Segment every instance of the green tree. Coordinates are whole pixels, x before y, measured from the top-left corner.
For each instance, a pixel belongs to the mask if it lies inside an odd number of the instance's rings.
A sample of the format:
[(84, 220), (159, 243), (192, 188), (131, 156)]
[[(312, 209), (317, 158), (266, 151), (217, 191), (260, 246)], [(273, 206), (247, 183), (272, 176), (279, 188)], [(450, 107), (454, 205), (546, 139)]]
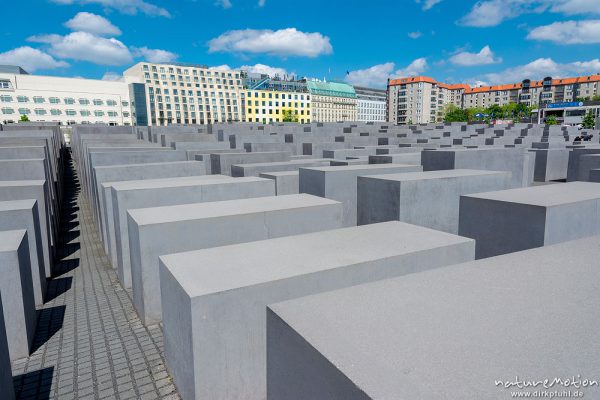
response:
[(443, 118), (445, 122), (467, 122), (469, 118), (467, 111), (457, 107), (452, 104), (447, 104), (444, 109), (444, 116)]
[(27, 115), (21, 115), (20, 120), (22, 122), (28, 122), (30, 121)]
[(503, 110), (501, 106), (497, 104), (492, 104), (484, 112), (490, 116), (490, 118), (496, 119), (500, 119), (503, 115)]
[(584, 116), (582, 124), (583, 128), (588, 129), (594, 129), (595, 125), (595, 119), (594, 115), (592, 111), (590, 111)]
[(558, 123), (558, 121), (556, 117), (557, 116), (551, 115), (546, 118), (546, 125), (557, 125)]
[(595, 95), (592, 97), (592, 101), (600, 101), (600, 95)]
[(298, 115), (292, 110), (283, 110), (282, 112), (283, 118), (283, 122), (298, 122)]

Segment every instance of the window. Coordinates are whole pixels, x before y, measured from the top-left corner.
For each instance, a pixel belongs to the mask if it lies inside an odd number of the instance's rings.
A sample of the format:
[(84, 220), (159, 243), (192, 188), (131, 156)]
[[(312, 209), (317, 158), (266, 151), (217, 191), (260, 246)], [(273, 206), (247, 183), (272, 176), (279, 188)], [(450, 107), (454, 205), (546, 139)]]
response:
[(96, 117), (100, 117), (104, 116), (104, 112), (99, 110), (96, 110), (95, 109), (94, 114)]
[(29, 101), (29, 98), (26, 96), (17, 96), (17, 101), (21, 103), (24, 103)]
[(34, 103), (39, 104), (46, 102), (44, 98), (39, 96), (35, 96), (34, 98), (33, 96)]
[(50, 111), (51, 115), (56, 116), (60, 115), (62, 114), (61, 110), (57, 109), (51, 109)]
[(12, 102), (13, 100), (12, 96), (7, 95), (4, 95), (0, 96), (0, 101), (3, 102)]
[(129, 117), (130, 115), (130, 113), (128, 112), (123, 112), (123, 116), (125, 117)]
[(65, 104), (75, 104), (75, 99), (73, 98), (65, 98), (64, 101)]
[(94, 105), (99, 106), (101, 106), (105, 103), (100, 99), (94, 99), (93, 102)]
[(0, 80), (0, 89), (9, 89), (10, 87), (10, 81), (6, 80)]
[(114, 100), (107, 100), (106, 102), (107, 106), (116, 106), (117, 104), (118, 103)]
[(91, 114), (92, 113), (88, 110), (80, 110), (80, 115), (83, 116), (90, 116)]
[(60, 99), (56, 97), (50, 97), (49, 100), (50, 103), (53, 104), (58, 104), (60, 103)]
[(31, 113), (31, 110), (27, 108), (19, 108), (18, 111), (20, 115), (27, 115)]
[(90, 104), (89, 100), (84, 98), (80, 98), (79, 100), (79, 104), (82, 105), (88, 105)]
[(76, 111), (72, 109), (68, 109), (65, 111), (66, 115), (70, 116), (74, 116), (76, 115)]
[(46, 115), (46, 113), (47, 113), (45, 109), (40, 109), (38, 108), (34, 110), (35, 114), (38, 115)]
[(109, 117), (117, 117), (118, 115), (118, 113), (113, 111), (108, 111), (107, 113)]
[(129, 102), (127, 101), (122, 101), (122, 105), (123, 107), (127, 107), (129, 106)]

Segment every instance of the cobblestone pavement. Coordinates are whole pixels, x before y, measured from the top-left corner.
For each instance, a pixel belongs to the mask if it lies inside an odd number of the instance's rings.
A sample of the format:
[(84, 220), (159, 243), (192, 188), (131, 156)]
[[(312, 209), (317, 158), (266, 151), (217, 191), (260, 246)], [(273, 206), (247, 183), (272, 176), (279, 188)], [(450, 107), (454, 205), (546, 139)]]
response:
[(72, 165), (69, 160), (65, 170), (65, 193), (63, 203), (58, 261), (54, 266), (54, 276), (49, 282), (46, 302), (38, 311), (38, 323), (31, 356), (13, 363), (13, 378), (17, 399), (180, 399), (166, 370), (163, 355), (163, 340), (161, 328), (157, 326), (147, 329), (140, 321), (133, 307), (130, 294), (122, 288), (103, 250), (87, 201), (80, 193), (78, 182)]

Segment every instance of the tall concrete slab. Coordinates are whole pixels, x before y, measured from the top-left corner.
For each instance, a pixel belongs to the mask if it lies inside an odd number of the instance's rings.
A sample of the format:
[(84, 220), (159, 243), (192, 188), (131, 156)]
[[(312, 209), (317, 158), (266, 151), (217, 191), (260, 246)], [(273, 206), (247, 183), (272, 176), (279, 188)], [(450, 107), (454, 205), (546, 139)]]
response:
[(459, 234), (476, 239), (476, 258), (484, 258), (529, 249), (600, 234), (600, 184), (587, 182), (571, 182), (562, 184), (555, 184), (525, 188), (466, 195), (461, 197), (460, 208)]
[(210, 155), (211, 163), (211, 170), (212, 174), (221, 174), (231, 176), (232, 174), (232, 165), (252, 163), (277, 162), (290, 161), (291, 157), (291, 152), (257, 152), (255, 153), (224, 153), (212, 154)]
[(6, 325), (9, 354), (12, 361), (29, 356), (29, 351), (34, 338), (36, 323), (36, 313), (29, 255), (27, 230), (13, 230), (11, 231), (0, 231), (0, 277), (0, 290), (3, 302), (2, 306)]
[(143, 323), (150, 325), (162, 321), (162, 310), (160, 297), (155, 294), (160, 293), (159, 266), (159, 256), (175, 253), (313, 232), (340, 228), (342, 223), (342, 205), (338, 202), (304, 194), (298, 195), (267, 197), (138, 209), (129, 209), (128, 214), (128, 225), (133, 297), (134, 305)]
[(113, 207), (118, 276), (123, 286), (127, 288), (131, 287), (131, 278), (130, 255), (127, 214), (127, 210), (132, 209), (214, 201), (229, 200), (245, 198), (275, 196), (274, 181), (260, 178), (235, 178), (212, 175), (197, 177), (121, 182), (113, 184), (111, 191)]
[(306, 193), (342, 202), (344, 205), (344, 226), (355, 226), (357, 222), (357, 180), (358, 176), (392, 173), (411, 172), (418, 172), (423, 170), (421, 166), (398, 164), (387, 164), (383, 165), (369, 165), (337, 166), (306, 168), (299, 169), (299, 193)]
[(284, 171), (280, 172), (261, 173), (258, 177), (270, 179), (275, 180), (276, 194), (279, 195), (299, 194), (299, 171)]
[(51, 276), (51, 270), (50, 265), (45, 265), (43, 253), (43, 247), (37, 201), (32, 199), (27, 200), (0, 201), (0, 228), (3, 230), (20, 230), (25, 229), (27, 233), (29, 257), (29, 265), (31, 269), (31, 275), (35, 305), (40, 305), (44, 303), (47, 283), (46, 278)]
[(452, 264), (472, 260), (474, 255), (474, 244), (472, 240), (399, 222), (383, 223), (321, 232), (169, 255), (160, 258), (160, 273), (166, 362), (181, 396), (188, 399), (264, 399), (266, 395), (266, 306), (271, 303)]
[(15, 395), (13, 385), (12, 371), (7, 338), (6, 325), (4, 317), (1, 292), (0, 294), (0, 389), (3, 395), (6, 400), (15, 400)]
[(457, 170), (442, 170), (438, 171), (403, 173), (367, 176), (358, 177), (358, 199), (357, 208), (359, 225), (397, 220), (454, 234), (458, 233), (460, 196), (466, 194), (507, 189), (511, 187), (511, 173), (503, 171)]
[(468, 400), (513, 398), (515, 392), (531, 392), (526, 397), (540, 397), (533, 392), (547, 392), (558, 398), (565, 391), (581, 391), (585, 397), (597, 397), (600, 390), (597, 385), (582, 387), (554, 385), (545, 390), (542, 384), (522, 390), (510, 382), (562, 379), (596, 380), (600, 364), (597, 341), (600, 317), (599, 285), (600, 273), (597, 263), (600, 253), (600, 236), (458, 265), (306, 297), (269, 306), (267, 324), (268, 399), (304, 400), (309, 399), (343, 399), (348, 400), (389, 399), (437, 400), (458, 398)]

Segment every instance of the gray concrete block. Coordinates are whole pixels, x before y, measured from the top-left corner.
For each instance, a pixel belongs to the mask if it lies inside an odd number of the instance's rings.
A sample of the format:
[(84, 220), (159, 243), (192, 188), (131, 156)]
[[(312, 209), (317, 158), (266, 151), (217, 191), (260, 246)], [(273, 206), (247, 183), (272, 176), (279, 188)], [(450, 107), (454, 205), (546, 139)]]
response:
[(592, 169), (591, 171), (590, 169), (589, 181), (592, 182), (600, 183), (600, 169)]
[(106, 204), (106, 198), (102, 189), (101, 185), (106, 182), (169, 178), (205, 175), (205, 171), (204, 164), (196, 161), (182, 161), (178, 162), (152, 163), (97, 167), (94, 168), (94, 181), (95, 185), (94, 194), (97, 197), (99, 208), (96, 215), (98, 224), (101, 231), (103, 240), (107, 254), (109, 245), (106, 227), (108, 220), (106, 211), (107, 207), (113, 207)]
[(600, 184), (585, 182), (573, 182), (564, 184), (555, 184), (461, 196), (460, 209), (459, 234), (476, 239), (476, 257), (482, 258), (514, 252), (600, 234)]
[(252, 163), (275, 162), (290, 161), (291, 153), (289, 152), (258, 152), (256, 153), (225, 153), (211, 154), (211, 172), (214, 174), (221, 174), (231, 176), (232, 173), (231, 168), (232, 165)]
[(474, 259), (474, 244), (472, 240), (399, 222), (383, 223), (321, 232), (164, 256), (160, 258), (160, 271), (164, 334), (167, 365), (182, 397), (190, 399), (264, 399), (266, 395), (266, 306), (271, 303), (429, 269)]
[(10, 359), (14, 361), (20, 358), (27, 357), (34, 338), (36, 323), (36, 313), (29, 255), (27, 230), (13, 230), (11, 231), (0, 231), (0, 277), (0, 291), (3, 301), (2, 305), (6, 326)]
[(320, 159), (302, 159), (300, 160), (296, 160), (280, 162), (264, 163), (255, 163), (236, 165), (231, 165), (231, 174), (233, 177), (258, 176), (262, 173), (286, 171), (298, 171), (300, 167), (330, 166), (330, 160)]
[(7, 338), (6, 327), (3, 310), (2, 299), (1, 292), (0, 295), (0, 389), (3, 395), (6, 400), (15, 400), (15, 395), (13, 385), (12, 371)]
[(130, 251), (129, 246), (128, 225), (126, 212), (130, 209), (154, 207), (183, 204), (257, 197), (275, 196), (274, 182), (271, 180), (251, 177), (247, 178), (234, 178), (217, 175), (205, 176), (122, 182), (113, 184), (111, 191), (113, 209), (115, 240), (117, 255), (117, 268), (118, 276), (123, 286), (127, 288), (131, 287)]
[(37, 212), (39, 216), (40, 231), (42, 242), (42, 248), (45, 268), (52, 266), (52, 256), (53, 252), (51, 246), (51, 240), (52, 232), (50, 228), (50, 216), (49, 211), (47, 185), (45, 180), (24, 180), (22, 181), (0, 181), (0, 201), (7, 201), (33, 199), (36, 201)]
[(529, 150), (536, 153), (535, 160), (534, 181), (539, 182), (546, 182), (556, 180), (566, 179), (567, 175), (569, 155), (569, 149), (561, 149), (553, 148), (551, 149), (535, 149)]
[(400, 164), (421, 165), (421, 152), (413, 152), (411, 153), (390, 154), (386, 155), (373, 155), (369, 156), (369, 164)]
[(578, 172), (576, 180), (581, 181), (589, 181), (590, 173), (591, 170), (600, 168), (600, 154), (586, 154), (581, 156), (580, 155), (578, 166)]
[(535, 166), (535, 153), (529, 152), (520, 148), (479, 148), (475, 149), (459, 149), (431, 150), (422, 152), (422, 163), (424, 171), (428, 171), (454, 169), (468, 169), (502, 171), (508, 171), (512, 172), (513, 187), (526, 187), (531, 185), (533, 181)]
[[(515, 386), (505, 388), (495, 382), (513, 382), (517, 375), (521, 380), (566, 379), (579, 375), (584, 379), (595, 379), (600, 366), (597, 348), (597, 335), (600, 312), (598, 296), (600, 237), (572, 242), (458, 265), (306, 297), (269, 306), (267, 321), (267, 371), (268, 399), (304, 400), (309, 399), (405, 399), (422, 400), (458, 398), (468, 400), (512, 398), (511, 392), (523, 392)], [(578, 389), (588, 397), (597, 397), (598, 386)], [(567, 388), (557, 385), (548, 390), (553, 393)], [(544, 391), (540, 385), (524, 391)]]
[(419, 172), (366, 176), (358, 177), (358, 201), (357, 205), (358, 219), (358, 224), (366, 224), (397, 220), (454, 234), (458, 233), (460, 196), (466, 194), (507, 189), (511, 187), (511, 176), (510, 172), (483, 171), (479, 170), (444, 170), (440, 171)]
[(267, 197), (138, 209), (129, 209), (128, 214), (128, 225), (133, 295), (134, 305), (143, 323), (150, 325), (162, 321), (162, 310), (160, 297), (155, 294), (160, 293), (159, 268), (159, 256), (175, 253), (273, 238), (340, 228), (342, 223), (342, 205), (338, 202), (314, 196), (295, 195)]
[(355, 226), (357, 221), (357, 177), (367, 175), (408, 172), (417, 172), (422, 170), (421, 166), (397, 164), (384, 165), (334, 166), (327, 167), (301, 168), (299, 174), (299, 189), (300, 193), (306, 193), (339, 201), (344, 204), (344, 226)]
[(40, 305), (44, 303), (46, 291), (46, 278), (51, 276), (51, 265), (45, 265), (43, 251), (43, 247), (38, 210), (38, 205), (36, 200), (31, 199), (27, 200), (0, 201), (0, 227), (4, 230), (20, 230), (24, 229), (27, 231), (29, 258), (29, 264), (31, 271), (34, 299), (36, 305)]
[(280, 195), (299, 194), (299, 171), (285, 171), (283, 172), (279, 172), (261, 173), (259, 176), (262, 178), (271, 179), (275, 181), (276, 195)]

